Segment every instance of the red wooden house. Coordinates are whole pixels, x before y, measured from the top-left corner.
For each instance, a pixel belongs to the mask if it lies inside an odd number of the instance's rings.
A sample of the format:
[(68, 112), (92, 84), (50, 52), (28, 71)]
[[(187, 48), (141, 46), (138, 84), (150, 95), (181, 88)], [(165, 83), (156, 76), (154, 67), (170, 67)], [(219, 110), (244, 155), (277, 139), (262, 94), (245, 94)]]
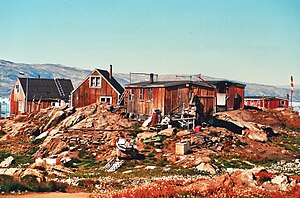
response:
[(47, 108), (51, 106), (61, 106), (65, 105), (69, 103), (69, 98), (70, 94), (73, 89), (72, 81), (68, 79), (57, 79), (29, 78), (17, 78), (17, 79), (11, 93), (10, 100), (10, 115), (13, 116), (21, 113), (28, 112), (35, 112), (41, 109)]
[(83, 81), (79, 86), (72, 91), (71, 96), (72, 105), (76, 108), (86, 106), (94, 103), (105, 102), (105, 103), (115, 105), (122, 102), (121, 97), (124, 91), (124, 89), (112, 75), (112, 66), (110, 66), (110, 72), (104, 70), (98, 69), (94, 69)]
[(208, 85), (202, 82), (186, 81), (159, 81), (153, 82), (153, 75), (149, 82), (130, 83), (132, 84), (125, 85), (126, 91), (128, 95), (126, 103), (127, 111), (128, 113), (132, 113), (136, 115), (150, 115), (157, 109), (161, 111), (163, 115), (167, 115), (173, 110), (180, 107), (188, 108), (191, 101), (196, 96), (198, 97), (203, 109), (202, 108), (203, 113), (207, 112), (214, 109), (215, 100), (214, 93), (214, 87)]
[(278, 108), (288, 108), (288, 99), (272, 96), (249, 96), (245, 97), (245, 106), (247, 106), (261, 108), (273, 109)]
[(244, 99), (245, 87), (246, 85), (239, 83), (231, 81), (225, 80), (216, 80), (214, 81), (208, 81), (208, 82), (216, 87), (217, 107), (217, 112), (224, 111), (240, 109), (244, 109)]

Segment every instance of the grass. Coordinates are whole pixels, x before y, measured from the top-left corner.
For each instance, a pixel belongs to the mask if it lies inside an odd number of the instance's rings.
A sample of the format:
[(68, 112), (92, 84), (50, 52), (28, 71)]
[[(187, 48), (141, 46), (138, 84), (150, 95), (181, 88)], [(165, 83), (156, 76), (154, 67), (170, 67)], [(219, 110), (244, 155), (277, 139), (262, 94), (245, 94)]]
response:
[(52, 192), (56, 191), (65, 192), (67, 185), (59, 182), (50, 181), (48, 182), (44, 182), (38, 183), (36, 176), (29, 175), (25, 176), (19, 181), (14, 178), (14, 177), (6, 175), (0, 175), (0, 191), (6, 193), (8, 193), (12, 191), (25, 191), (25, 190), (33, 192)]
[(31, 142), (33, 145), (37, 145), (43, 142), (45, 142), (43, 141), (47, 138), (45, 137), (46, 138), (36, 139)]
[(300, 139), (290, 136), (286, 134), (279, 134), (279, 138), (281, 138), (276, 141), (276, 145), (277, 145), (285, 149), (286, 150), (293, 151), (291, 152), (299, 153), (300, 151)]
[(247, 169), (250, 169), (254, 167), (254, 166), (247, 163), (241, 158), (237, 156), (219, 156), (221, 157), (214, 156), (210, 156), (215, 162), (213, 163), (219, 167), (222, 167), (226, 169), (229, 168)]

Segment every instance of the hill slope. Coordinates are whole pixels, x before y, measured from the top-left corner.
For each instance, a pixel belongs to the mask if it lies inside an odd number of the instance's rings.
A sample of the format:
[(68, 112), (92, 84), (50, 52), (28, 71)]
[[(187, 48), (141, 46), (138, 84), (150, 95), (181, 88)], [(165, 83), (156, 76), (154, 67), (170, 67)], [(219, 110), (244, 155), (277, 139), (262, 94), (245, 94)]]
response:
[[(39, 76), (43, 78), (54, 78), (54, 77), (71, 79), (75, 87), (92, 71), (88, 70), (85, 70), (73, 67), (70, 67), (58, 64), (32, 64), (16, 63), (0, 59), (0, 97), (5, 98), (9, 97), (11, 89), (14, 83), (16, 78), (20, 76), (19, 72), (24, 72), (30, 77), (37, 77)], [(272, 95), (284, 97), (290, 92), (288, 88), (257, 84), (253, 83), (248, 83), (240, 82), (247, 85), (246, 88), (246, 94), (244, 94), (248, 96), (259, 95)], [(129, 83), (130, 79), (129, 74), (119, 73), (115, 73), (114, 76), (122, 85)], [(170, 74), (166, 75), (160, 75), (158, 80), (179, 80), (183, 77), (176, 77), (176, 74)], [(149, 76), (142, 76), (135, 75), (131, 77), (133, 82), (138, 81), (148, 80)], [(295, 89), (294, 98), (293, 96), (294, 101), (300, 101), (300, 89)], [(201, 76), (207, 80), (214, 80), (218, 78), (206, 76)]]

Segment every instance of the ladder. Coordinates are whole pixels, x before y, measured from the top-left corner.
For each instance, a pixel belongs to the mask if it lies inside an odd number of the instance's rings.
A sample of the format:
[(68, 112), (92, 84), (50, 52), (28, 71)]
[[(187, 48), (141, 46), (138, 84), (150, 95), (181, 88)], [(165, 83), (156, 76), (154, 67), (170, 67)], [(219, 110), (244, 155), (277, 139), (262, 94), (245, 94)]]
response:
[(120, 105), (124, 99), (127, 93), (126, 89), (119, 98), (117, 104), (118, 105)]
[(55, 83), (57, 87), (58, 91), (60, 95), (61, 96), (65, 96), (65, 94), (61, 85), (58, 78), (54, 78)]
[(110, 160), (103, 168), (105, 172), (113, 172), (117, 170), (119, 168), (124, 164), (125, 160), (118, 160), (117, 158), (113, 158), (115, 159)]

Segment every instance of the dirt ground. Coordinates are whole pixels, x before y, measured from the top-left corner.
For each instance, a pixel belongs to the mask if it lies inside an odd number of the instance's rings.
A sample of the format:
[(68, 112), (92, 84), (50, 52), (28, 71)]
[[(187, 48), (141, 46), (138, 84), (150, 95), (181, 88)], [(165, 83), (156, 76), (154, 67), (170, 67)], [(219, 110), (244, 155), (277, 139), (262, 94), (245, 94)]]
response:
[(30, 193), (18, 195), (0, 195), (1, 198), (3, 197), (4, 198), (89, 198), (91, 194), (89, 193), (64, 193), (56, 192), (53, 192), (49, 193)]

